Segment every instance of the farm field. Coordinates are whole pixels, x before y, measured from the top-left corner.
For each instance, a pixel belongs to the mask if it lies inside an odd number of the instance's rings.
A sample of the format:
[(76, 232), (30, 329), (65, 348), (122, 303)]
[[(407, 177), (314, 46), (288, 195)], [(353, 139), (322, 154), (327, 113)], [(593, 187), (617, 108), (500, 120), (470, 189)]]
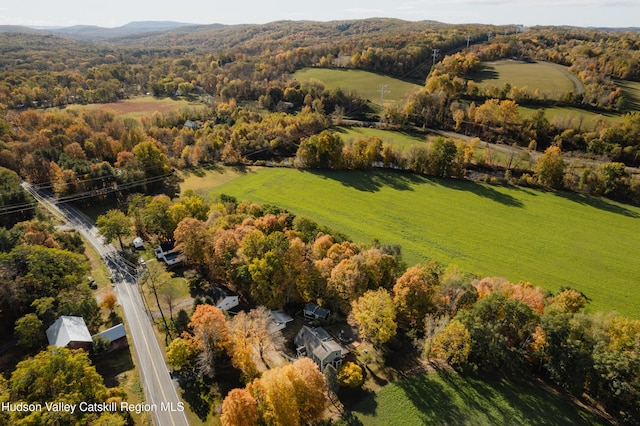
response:
[(464, 271), (484, 276), (502, 276), (514, 282), (529, 281), (553, 292), (567, 286), (580, 290), (593, 300), (589, 306), (592, 311), (616, 311), (628, 317), (640, 318), (640, 301), (637, 295), (640, 266), (636, 254), (640, 238), (640, 209), (601, 199), (563, 192), (555, 193), (529, 189), (492, 186), (457, 180), (442, 180), (393, 172), (312, 172), (289, 169), (252, 169), (230, 181), (223, 169), (209, 172), (203, 176), (191, 176), (186, 179), (185, 186), (205, 195), (210, 201), (221, 193), (256, 202), (275, 204), (347, 234), (356, 242), (369, 242), (376, 238), (385, 243), (396, 243), (402, 246), (404, 259), (409, 266), (432, 258), (449, 265), (456, 265)]
[[(405, 150), (415, 145), (424, 145), (428, 140), (425, 135), (411, 134), (404, 132), (385, 130), (373, 128), (349, 126), (340, 126), (335, 129), (340, 135), (343, 141), (347, 144), (351, 141), (360, 138), (376, 137), (380, 138), (383, 142), (391, 144), (396, 149)], [(428, 138), (433, 138), (436, 136), (428, 135)]]
[(172, 111), (176, 112), (188, 108), (203, 108), (204, 104), (191, 102), (183, 99), (161, 98), (156, 98), (152, 96), (144, 96), (125, 100), (119, 102), (108, 103), (102, 104), (76, 105), (67, 106), (66, 109), (81, 110), (87, 109), (91, 110), (100, 109), (115, 111), (119, 116), (138, 119), (144, 116), (149, 116), (156, 112), (166, 113)]
[[(596, 112), (570, 107), (552, 107), (550, 108), (543, 108), (545, 112), (545, 116), (550, 123), (562, 128), (575, 128), (585, 130), (592, 130), (598, 121), (602, 119), (611, 124), (620, 121), (621, 115), (613, 112)], [(520, 105), (519, 110), (522, 117), (527, 117), (533, 115), (539, 108), (528, 107)]]
[(497, 379), (485, 379), (481, 380), (464, 377), (444, 370), (431, 373), (424, 373), (386, 386), (380, 391), (370, 395), (352, 407), (352, 411), (364, 426), (393, 425), (401, 426), (454, 424), (459, 425), (490, 425), (507, 424), (530, 425), (609, 424), (606, 420), (580, 407), (563, 394), (529, 381)]
[(636, 111), (640, 112), (640, 82), (629, 81), (623, 80), (616, 80), (616, 85), (621, 88), (622, 92), (626, 99), (626, 103), (625, 108), (626, 111)]
[(421, 88), (421, 86), (390, 77), (369, 72), (357, 70), (349, 70), (314, 68), (308, 68), (296, 72), (292, 75), (299, 81), (302, 82), (313, 79), (321, 81), (325, 86), (329, 90), (339, 87), (346, 91), (352, 90), (358, 93), (360, 97), (370, 100), (373, 103), (380, 105), (381, 92), (379, 92), (381, 84), (386, 85), (383, 106), (388, 106), (395, 103), (401, 104), (407, 99), (409, 95)]
[(482, 87), (490, 87), (503, 88), (508, 82), (512, 87), (527, 88), (531, 94), (538, 88), (541, 95), (551, 99), (558, 99), (569, 90), (578, 91), (578, 89), (570, 77), (557, 66), (553, 64), (542, 62), (529, 63), (520, 61), (508, 60), (499, 60), (501, 61), (484, 62), (482, 70), (473, 80)]

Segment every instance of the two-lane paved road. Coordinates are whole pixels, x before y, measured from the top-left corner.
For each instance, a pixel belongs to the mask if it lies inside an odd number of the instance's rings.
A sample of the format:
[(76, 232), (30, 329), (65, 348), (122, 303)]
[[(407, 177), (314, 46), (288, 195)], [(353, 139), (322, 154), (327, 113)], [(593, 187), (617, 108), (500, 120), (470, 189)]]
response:
[(116, 249), (110, 244), (104, 244), (94, 226), (76, 211), (68, 205), (59, 203), (50, 195), (27, 183), (22, 183), (23, 188), (29, 192), (52, 213), (68, 222), (70, 226), (77, 230), (92, 244), (108, 266), (112, 274), (121, 278), (113, 286), (123, 310), (129, 333), (128, 339), (133, 345), (146, 399), (146, 407), (149, 407), (155, 425), (162, 426), (188, 426), (188, 421), (184, 412), (174, 383), (171, 378), (149, 318), (146, 312), (135, 278), (125, 273), (118, 266), (118, 255)]

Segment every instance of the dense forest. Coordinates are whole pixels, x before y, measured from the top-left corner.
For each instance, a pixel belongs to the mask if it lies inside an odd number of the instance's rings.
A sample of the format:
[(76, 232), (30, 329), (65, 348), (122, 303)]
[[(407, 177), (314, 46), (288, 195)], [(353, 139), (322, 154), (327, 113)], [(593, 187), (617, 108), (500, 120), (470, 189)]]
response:
[[(58, 315), (82, 315), (93, 332), (105, 323), (87, 280), (89, 265), (78, 233), (58, 231), (21, 188), (21, 179), (51, 191), (60, 200), (86, 205), (106, 200), (120, 210), (114, 216), (131, 232), (155, 242), (174, 241), (184, 256), (186, 275), (193, 287), (204, 292), (213, 285), (229, 285), (253, 309), (229, 319), (200, 297), (193, 311), (164, 322), (170, 364), (176, 370), (215, 381), (221, 364), (235, 368), (246, 387), (232, 390), (222, 404), (222, 424), (280, 421), (290, 416), (291, 424), (311, 424), (321, 418), (333, 375), (351, 372), (317, 371), (301, 362), (259, 373), (252, 350), (283, 349), (283, 337), (270, 332), (264, 311), (313, 302), (331, 308), (337, 321), (349, 321), (367, 341), (382, 349), (393, 338), (412, 339), (424, 360), (440, 359), (464, 374), (501, 374), (543, 378), (576, 396), (593, 398), (618, 420), (632, 424), (640, 423), (640, 322), (616, 315), (585, 313), (588, 297), (570, 288), (551, 294), (529, 283), (514, 284), (500, 278), (473, 276), (434, 262), (406, 266), (398, 246), (373, 242), (367, 245), (276, 206), (240, 201), (224, 195), (211, 205), (190, 191), (178, 198), (179, 182), (175, 170), (220, 164), (355, 170), (381, 168), (463, 180), (471, 168), (495, 177), (494, 183), (572, 190), (640, 204), (640, 180), (634, 172), (640, 161), (640, 112), (620, 88), (619, 80), (640, 82), (640, 33), (573, 28), (523, 28), (372, 19), (335, 22), (277, 22), (265, 25), (201, 26), (91, 40), (17, 28), (0, 32), (0, 268), (2, 335), (15, 337), (24, 352), (34, 354), (45, 345), (43, 331)], [(552, 98), (520, 86), (482, 87), (473, 81), (485, 62), (501, 59), (526, 62), (541, 61), (563, 66), (584, 88)], [(348, 88), (328, 88), (318, 81), (296, 81), (293, 72), (310, 67), (365, 70), (417, 83), (422, 87), (400, 105), (376, 105)], [(364, 125), (423, 133), (430, 128), (457, 132), (476, 139), (463, 143), (440, 135), (427, 145), (401, 150), (373, 136), (345, 142), (332, 126), (348, 120)], [(68, 106), (122, 101), (142, 95), (190, 100), (194, 105), (179, 112), (153, 112), (136, 120), (102, 108), (75, 109)], [(524, 116), (518, 105), (539, 108), (561, 106), (621, 115), (618, 121), (597, 120), (593, 128), (550, 122), (541, 111)], [(525, 147), (535, 167), (513, 157), (506, 168), (477, 157), (475, 149), (482, 141)], [(0, 401), (26, 397), (19, 378), (37, 367), (19, 363), (8, 382), (0, 376)], [(44, 351), (29, 360), (45, 364), (66, 359), (79, 369), (87, 368), (88, 358), (64, 352)], [(92, 399), (123, 396), (96, 379)], [(594, 162), (577, 172), (568, 165), (568, 154)], [(287, 406), (272, 402), (285, 381)], [(122, 424), (131, 420), (106, 418), (101, 420)], [(348, 387), (349, 377), (341, 376), (341, 386)]]

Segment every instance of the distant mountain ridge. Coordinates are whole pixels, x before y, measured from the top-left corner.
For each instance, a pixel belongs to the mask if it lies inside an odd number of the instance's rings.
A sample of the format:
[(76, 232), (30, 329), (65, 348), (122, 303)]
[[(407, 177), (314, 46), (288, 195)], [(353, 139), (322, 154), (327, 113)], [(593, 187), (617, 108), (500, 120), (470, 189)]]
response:
[[(115, 37), (121, 37), (151, 32), (168, 31), (184, 27), (195, 26), (196, 24), (168, 21), (134, 21), (119, 27), (111, 28), (89, 25), (78, 25), (67, 27), (22, 27), (12, 26), (10, 30), (15, 33), (19, 28), (23, 28), (27, 32), (35, 30), (65, 35), (73, 38), (86, 39), (103, 39)], [(0, 32), (5, 28), (0, 27)]]

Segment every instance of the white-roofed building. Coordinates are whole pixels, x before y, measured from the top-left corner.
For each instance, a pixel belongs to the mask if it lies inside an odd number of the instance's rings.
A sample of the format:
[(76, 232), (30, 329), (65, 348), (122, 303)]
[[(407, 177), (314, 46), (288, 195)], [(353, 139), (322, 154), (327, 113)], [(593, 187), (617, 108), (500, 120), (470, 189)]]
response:
[(126, 335), (126, 331), (124, 326), (122, 323), (96, 334), (94, 337), (98, 336), (106, 340), (110, 343), (110, 347), (109, 351), (112, 351), (128, 346), (128, 343)]
[(47, 329), (46, 334), (50, 345), (58, 347), (67, 347), (73, 349), (81, 348), (86, 349), (90, 349), (93, 341), (90, 333), (83, 318), (74, 316), (61, 316)]

